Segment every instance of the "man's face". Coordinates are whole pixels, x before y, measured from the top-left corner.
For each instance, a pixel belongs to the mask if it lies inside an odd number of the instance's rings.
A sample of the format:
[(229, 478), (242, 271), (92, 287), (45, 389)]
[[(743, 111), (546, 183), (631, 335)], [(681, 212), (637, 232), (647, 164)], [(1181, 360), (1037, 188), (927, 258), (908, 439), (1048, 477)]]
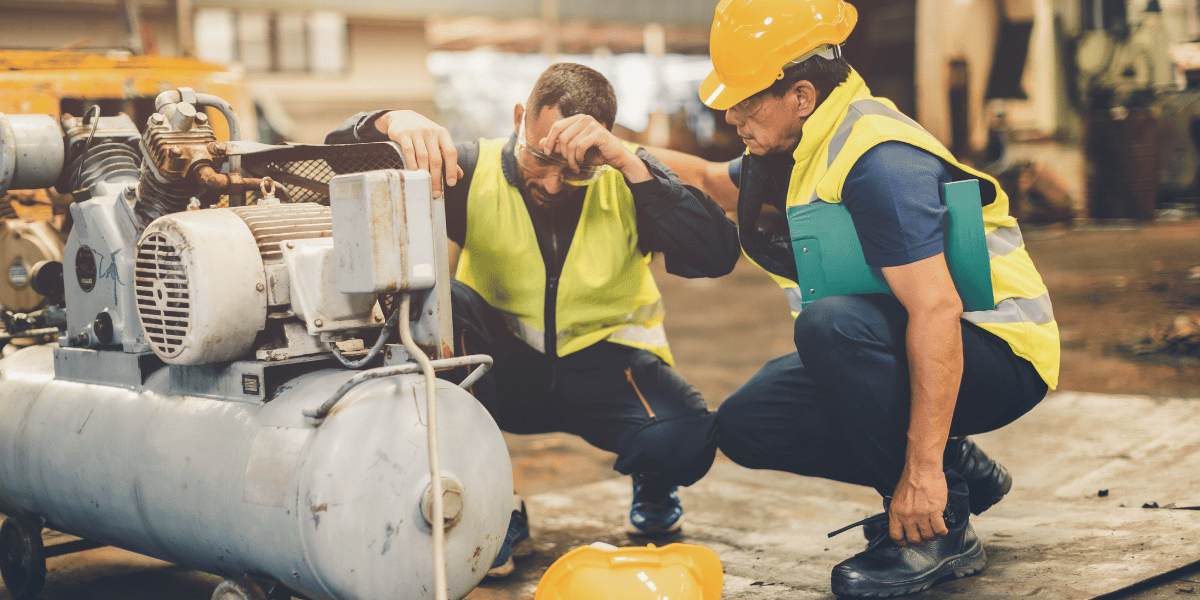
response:
[(778, 98), (764, 91), (753, 96), (726, 111), (726, 122), (737, 127), (737, 133), (743, 140), (752, 154), (761, 155), (791, 151), (801, 138), (803, 123), (812, 110), (805, 110), (800, 93), (793, 89)]
[[(515, 116), (518, 138), (518, 143), (515, 149), (520, 181), (527, 195), (539, 207), (546, 208), (567, 199), (583, 188), (578, 185), (572, 185), (566, 180), (577, 180), (584, 177), (577, 172), (569, 172), (565, 159), (558, 153), (544, 154), (535, 146), (548, 135), (552, 126), (563, 117), (557, 106), (542, 108), (537, 116), (524, 111), (523, 107), (518, 107)], [(585, 162), (596, 166), (604, 164), (598, 155), (589, 157)]]

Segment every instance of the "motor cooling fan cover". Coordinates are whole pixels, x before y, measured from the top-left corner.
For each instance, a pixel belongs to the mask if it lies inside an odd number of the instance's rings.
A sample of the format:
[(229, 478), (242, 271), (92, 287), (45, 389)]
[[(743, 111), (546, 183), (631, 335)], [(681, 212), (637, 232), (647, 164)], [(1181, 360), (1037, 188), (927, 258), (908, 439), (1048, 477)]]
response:
[(138, 313), (147, 341), (158, 356), (169, 364), (207, 364), (240, 359), (252, 349), (256, 335), (265, 326), (267, 307), (265, 272), (261, 256), (254, 237), (243, 220), (228, 209), (211, 209), (166, 215), (152, 222), (146, 229), (137, 245), (135, 283)]

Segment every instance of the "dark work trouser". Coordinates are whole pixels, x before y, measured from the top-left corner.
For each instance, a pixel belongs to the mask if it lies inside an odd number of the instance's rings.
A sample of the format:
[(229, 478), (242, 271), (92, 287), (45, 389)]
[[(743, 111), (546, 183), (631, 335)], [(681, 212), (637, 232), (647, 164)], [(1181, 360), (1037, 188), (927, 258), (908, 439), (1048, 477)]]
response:
[[(834, 296), (815, 301), (803, 310), (795, 324), (796, 352), (771, 361), (723, 403), (718, 412), (721, 450), (734, 461), (749, 468), (778, 470), (874, 487), (882, 495), (890, 497), (904, 468), (910, 408), (910, 386), (905, 341), (907, 312), (893, 296), (881, 294), (854, 296)], [(1029, 411), (1046, 395), (1047, 386), (1030, 362), (1015, 355), (1003, 339), (970, 323), (962, 321), (964, 370), (950, 433), (951, 437), (982, 433), (1002, 427)]]
[[(614, 343), (600, 342), (564, 357), (552, 358), (533, 349), (510, 332), (498, 311), (464, 283), (453, 281), (454, 336), (458, 354), (488, 354), (495, 360), (492, 369), (472, 386), (472, 391), (504, 432), (520, 434), (563, 432), (580, 436), (594, 446), (618, 454), (615, 469), (624, 474), (643, 473), (662, 485), (691, 485), (710, 469), (716, 450), (715, 414), (709, 413), (702, 395), (659, 357), (651, 352)], [(461, 370), (452, 376), (460, 381), (466, 374)]]

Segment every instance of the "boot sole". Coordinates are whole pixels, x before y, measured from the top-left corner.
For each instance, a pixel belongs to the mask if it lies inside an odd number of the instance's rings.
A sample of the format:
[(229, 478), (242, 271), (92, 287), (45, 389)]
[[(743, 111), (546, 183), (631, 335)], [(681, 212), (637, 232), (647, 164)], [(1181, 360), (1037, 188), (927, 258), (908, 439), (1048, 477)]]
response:
[(509, 560), (501, 565), (490, 569), (485, 573), (485, 578), (491, 580), (507, 578), (515, 571), (515, 566), (513, 558), (510, 556)]
[(497, 567), (491, 569), (485, 574), (485, 578), (491, 580), (507, 578), (515, 571), (515, 559), (525, 559), (534, 554), (535, 550), (531, 537), (526, 537), (519, 541), (512, 547), (509, 559), (503, 564)]
[[(859, 598), (884, 598), (904, 596), (924, 591), (941, 582), (967, 577), (981, 572), (986, 565), (986, 554), (981, 543), (976, 541), (974, 547), (961, 554), (947, 559), (928, 573), (914, 580), (895, 582), (866, 582), (847, 579), (833, 575), (831, 585), (834, 595)], [(874, 583), (873, 587), (865, 587), (863, 583)]]
[(627, 522), (625, 528), (626, 535), (631, 537), (648, 538), (658, 538), (670, 536), (680, 533), (683, 523), (682, 516), (678, 521), (668, 528), (652, 528), (643, 530), (638, 528), (631, 523)]

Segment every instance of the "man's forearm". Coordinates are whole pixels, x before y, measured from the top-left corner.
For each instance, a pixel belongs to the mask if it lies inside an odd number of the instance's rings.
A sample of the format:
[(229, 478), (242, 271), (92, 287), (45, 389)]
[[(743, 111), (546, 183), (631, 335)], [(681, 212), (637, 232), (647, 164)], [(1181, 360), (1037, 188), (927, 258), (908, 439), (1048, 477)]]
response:
[[(644, 251), (662, 252), (667, 270), (671, 274), (690, 278), (723, 276), (733, 270), (741, 251), (737, 245), (736, 230), (718, 206), (697, 190), (693, 191), (676, 182), (672, 185), (659, 187), (658, 193), (649, 194), (634, 192), (634, 200), (639, 209), (638, 219), (639, 245)], [(634, 187), (657, 187), (648, 182)]]
[(740, 254), (735, 229), (720, 207), (700, 190), (686, 187), (675, 174), (645, 149), (641, 147), (636, 154), (650, 169), (657, 183), (646, 182), (630, 186), (639, 214), (639, 244), (644, 251), (662, 252), (668, 272), (685, 277), (718, 277), (731, 272)]
[(943, 453), (948, 437), (962, 375), (963, 363), (960, 311), (949, 308), (921, 314), (910, 314), (906, 338), (911, 390), (911, 403), (906, 456), (906, 469), (935, 469), (941, 473)]

